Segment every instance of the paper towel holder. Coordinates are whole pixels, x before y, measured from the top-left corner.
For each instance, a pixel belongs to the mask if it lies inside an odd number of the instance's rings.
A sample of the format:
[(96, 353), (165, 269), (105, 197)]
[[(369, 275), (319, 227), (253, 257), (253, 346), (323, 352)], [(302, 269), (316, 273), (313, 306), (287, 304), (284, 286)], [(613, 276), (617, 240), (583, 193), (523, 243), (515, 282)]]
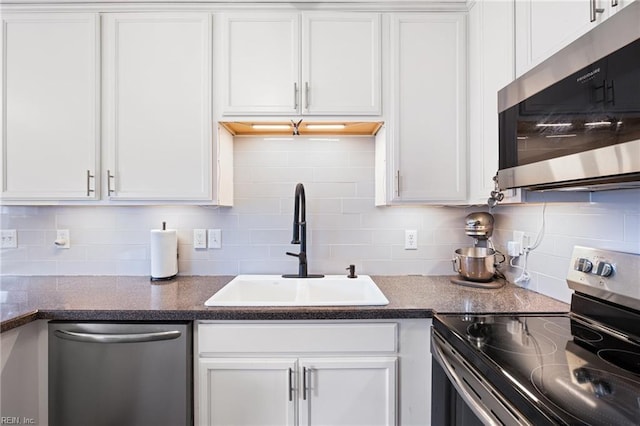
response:
[[(151, 261), (152, 265), (152, 269), (150, 277), (150, 281), (154, 282), (165, 281), (169, 281), (175, 279), (177, 275), (177, 259), (178, 255), (177, 250), (177, 242), (176, 240), (175, 253), (176, 257), (175, 261), (175, 265), (174, 267), (175, 273), (171, 275), (163, 276), (154, 276), (153, 269), (154, 269), (153, 264), (154, 264), (153, 249), (152, 250), (152, 257)], [(166, 227), (166, 223), (164, 220), (162, 223), (162, 231), (167, 231)], [(176, 231), (171, 230), (174, 232)]]

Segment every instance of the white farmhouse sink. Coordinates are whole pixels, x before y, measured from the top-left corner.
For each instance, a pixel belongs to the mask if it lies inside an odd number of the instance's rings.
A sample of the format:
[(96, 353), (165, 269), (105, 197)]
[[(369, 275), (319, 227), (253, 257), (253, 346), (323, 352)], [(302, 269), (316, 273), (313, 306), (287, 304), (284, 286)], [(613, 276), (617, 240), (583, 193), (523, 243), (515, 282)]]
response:
[(342, 275), (328, 275), (323, 278), (283, 278), (278, 275), (239, 275), (221, 289), (205, 302), (205, 306), (335, 306), (358, 305), (388, 305), (388, 300), (369, 276), (361, 275), (356, 278), (348, 278)]

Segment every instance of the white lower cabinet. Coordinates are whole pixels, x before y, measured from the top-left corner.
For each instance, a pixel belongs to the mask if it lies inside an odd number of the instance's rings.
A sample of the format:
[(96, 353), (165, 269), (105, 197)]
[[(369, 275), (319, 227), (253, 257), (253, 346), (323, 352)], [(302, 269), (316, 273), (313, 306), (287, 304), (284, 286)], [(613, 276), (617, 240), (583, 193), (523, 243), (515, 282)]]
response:
[(212, 425), (348, 425), (395, 425), (395, 409), (396, 357), (360, 357), (338, 358), (328, 357), (324, 358), (232, 358), (204, 358), (200, 360), (201, 396), (201, 424)]
[(201, 358), (199, 362), (200, 392), (200, 424), (205, 425), (294, 425), (296, 410), (292, 381), (296, 371), (297, 359), (287, 358)]
[(23, 424), (48, 425), (48, 320), (37, 320), (16, 328), (0, 333), (0, 406), (1, 410), (0, 424)]
[[(360, 322), (340, 321), (198, 322), (196, 391), (196, 425), (364, 425), (429, 424), (429, 407), (430, 365), (428, 337), (430, 320)], [(407, 359), (407, 371), (401, 380), (399, 366), (403, 358)]]

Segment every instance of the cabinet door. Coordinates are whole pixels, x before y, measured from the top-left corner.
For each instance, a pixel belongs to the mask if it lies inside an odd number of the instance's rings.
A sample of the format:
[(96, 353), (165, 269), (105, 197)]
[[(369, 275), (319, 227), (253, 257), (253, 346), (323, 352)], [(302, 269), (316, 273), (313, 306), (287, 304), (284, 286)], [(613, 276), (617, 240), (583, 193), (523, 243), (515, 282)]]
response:
[(467, 138), (466, 53), (465, 16), (461, 14), (433, 14), (401, 14), (392, 16), (391, 29), (391, 67), (393, 118), (391, 124), (391, 166), (389, 183), (392, 201), (409, 202), (461, 201), (466, 199), (467, 162)]
[(1, 160), (2, 200), (83, 200), (96, 198), (94, 175), (98, 172), (98, 99), (99, 95), (98, 14), (26, 14), (22, 15), (4, 14), (2, 18), (2, 30), (0, 34), (2, 80), (0, 86), (2, 97), (0, 115), (2, 122), (2, 139)]
[(497, 92), (513, 80), (514, 75), (513, 20), (513, 2), (495, 1), (482, 1), (473, 3), (469, 11), (469, 97), (469, 156), (469, 202), (475, 204), (484, 204), (494, 189), (493, 179), (498, 169), (498, 113)]
[(222, 87), (224, 99), (223, 113), (227, 115), (240, 114), (266, 114), (283, 113), (290, 114), (299, 113), (300, 88), (299, 83), (299, 15), (294, 13), (277, 13), (249, 14), (227, 14), (222, 16)]
[[(561, 0), (557, 1), (519, 0), (515, 2), (516, 31), (515, 35), (516, 51), (516, 77), (521, 75), (604, 20), (607, 16), (610, 0)], [(591, 21), (591, 11), (593, 7), (603, 11), (594, 13), (595, 21)]]
[(208, 200), (212, 198), (212, 130), (211, 101), (211, 26), (209, 14), (133, 14), (106, 14), (104, 38), (105, 138), (108, 155), (108, 195), (114, 199), (157, 200)]
[(299, 358), (299, 369), (302, 379), (301, 388), (298, 397), (301, 402), (300, 409), (300, 425), (320, 425), (344, 426), (362, 425), (396, 425), (396, 357), (363, 357), (359, 358)]
[(232, 425), (236, 426), (263, 425), (283, 426), (295, 424), (295, 394), (294, 390), (296, 359), (216, 358), (201, 358), (199, 362), (199, 425), (216, 426)]
[(302, 46), (303, 64), (302, 70), (303, 112), (307, 114), (332, 114), (347, 115), (351, 114), (376, 115), (381, 114), (381, 49), (380, 18), (379, 14), (351, 13), (343, 13), (323, 14), (309, 13), (303, 15), (303, 42)]

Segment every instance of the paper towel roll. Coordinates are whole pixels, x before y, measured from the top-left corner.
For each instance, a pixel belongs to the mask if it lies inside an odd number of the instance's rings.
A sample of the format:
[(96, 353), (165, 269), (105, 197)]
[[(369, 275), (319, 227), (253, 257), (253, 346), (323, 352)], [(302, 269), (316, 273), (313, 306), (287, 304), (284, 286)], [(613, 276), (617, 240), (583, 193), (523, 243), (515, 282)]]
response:
[(151, 280), (165, 280), (170, 279), (176, 276), (178, 272), (177, 241), (177, 230), (165, 229), (163, 230), (151, 230), (150, 239), (151, 275)]

